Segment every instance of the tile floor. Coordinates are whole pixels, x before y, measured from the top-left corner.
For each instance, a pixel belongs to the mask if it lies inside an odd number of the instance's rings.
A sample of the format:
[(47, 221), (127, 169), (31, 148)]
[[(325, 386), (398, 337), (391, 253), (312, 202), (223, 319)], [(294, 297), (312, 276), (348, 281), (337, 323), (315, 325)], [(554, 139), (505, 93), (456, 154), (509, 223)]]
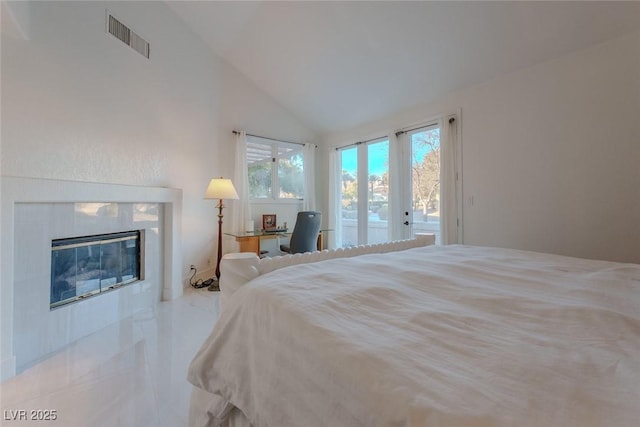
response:
[[(161, 302), (156, 308), (147, 310), (103, 329), (76, 342), (0, 385), (0, 426), (123, 427), (156, 426), (161, 427), (186, 427), (191, 386), (186, 380), (186, 373), (189, 362), (211, 330), (219, 312), (219, 293), (188, 288), (182, 297), (170, 302)], [(45, 416), (47, 411), (55, 411), (56, 421), (31, 420), (32, 415)], [(14, 416), (20, 418), (24, 409), (27, 420), (13, 420)]]

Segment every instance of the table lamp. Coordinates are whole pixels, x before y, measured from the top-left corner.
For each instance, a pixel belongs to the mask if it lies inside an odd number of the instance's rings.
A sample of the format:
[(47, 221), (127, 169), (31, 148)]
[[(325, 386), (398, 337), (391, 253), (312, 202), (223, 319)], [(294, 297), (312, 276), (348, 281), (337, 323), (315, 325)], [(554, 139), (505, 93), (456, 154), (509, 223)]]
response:
[[(222, 211), (224, 207), (223, 202), (224, 199), (240, 199), (230, 179), (225, 179), (221, 177), (212, 179), (209, 184), (204, 196), (205, 199), (218, 199), (219, 201), (217, 207), (219, 212), (218, 215), (218, 244), (217, 259), (215, 275), (219, 282), (220, 274), (220, 263), (222, 255), (222, 231), (223, 215)], [(210, 287), (210, 290), (215, 290)]]

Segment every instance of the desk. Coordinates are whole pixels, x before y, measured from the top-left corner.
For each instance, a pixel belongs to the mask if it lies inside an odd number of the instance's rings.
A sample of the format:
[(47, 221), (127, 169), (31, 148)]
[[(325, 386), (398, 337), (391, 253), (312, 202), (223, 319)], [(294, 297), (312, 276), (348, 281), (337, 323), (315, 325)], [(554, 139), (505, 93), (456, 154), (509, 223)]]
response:
[[(265, 232), (261, 230), (257, 230), (252, 232), (227, 232), (223, 234), (234, 237), (240, 246), (240, 252), (253, 252), (260, 256), (260, 241), (263, 239), (272, 239), (279, 237), (290, 236), (292, 232), (284, 232), (280, 233), (272, 232)], [(320, 230), (318, 237), (317, 246), (318, 250), (323, 250), (324, 246), (323, 237), (323, 232), (332, 231), (327, 229), (325, 230)]]

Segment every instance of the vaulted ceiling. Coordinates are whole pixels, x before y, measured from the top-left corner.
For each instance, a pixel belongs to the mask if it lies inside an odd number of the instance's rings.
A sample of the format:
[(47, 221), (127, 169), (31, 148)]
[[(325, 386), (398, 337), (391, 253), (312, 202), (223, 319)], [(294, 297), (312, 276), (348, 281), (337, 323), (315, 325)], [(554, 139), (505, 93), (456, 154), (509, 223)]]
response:
[(640, 30), (640, 2), (520, 2), (406, 2), (400, 1), (306, 2), (168, 1), (169, 5), (213, 50), (310, 127), (320, 133), (334, 132), (381, 118), (410, 107), (431, 102), (447, 93), (629, 33)]

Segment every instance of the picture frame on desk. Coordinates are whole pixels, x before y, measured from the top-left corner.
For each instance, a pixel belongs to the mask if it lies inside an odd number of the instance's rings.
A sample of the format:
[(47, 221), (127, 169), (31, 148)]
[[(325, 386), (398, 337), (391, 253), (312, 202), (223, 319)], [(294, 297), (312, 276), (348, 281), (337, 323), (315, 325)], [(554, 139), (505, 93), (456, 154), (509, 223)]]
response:
[(263, 230), (275, 229), (277, 226), (276, 218), (276, 214), (263, 214), (262, 217), (262, 226)]

